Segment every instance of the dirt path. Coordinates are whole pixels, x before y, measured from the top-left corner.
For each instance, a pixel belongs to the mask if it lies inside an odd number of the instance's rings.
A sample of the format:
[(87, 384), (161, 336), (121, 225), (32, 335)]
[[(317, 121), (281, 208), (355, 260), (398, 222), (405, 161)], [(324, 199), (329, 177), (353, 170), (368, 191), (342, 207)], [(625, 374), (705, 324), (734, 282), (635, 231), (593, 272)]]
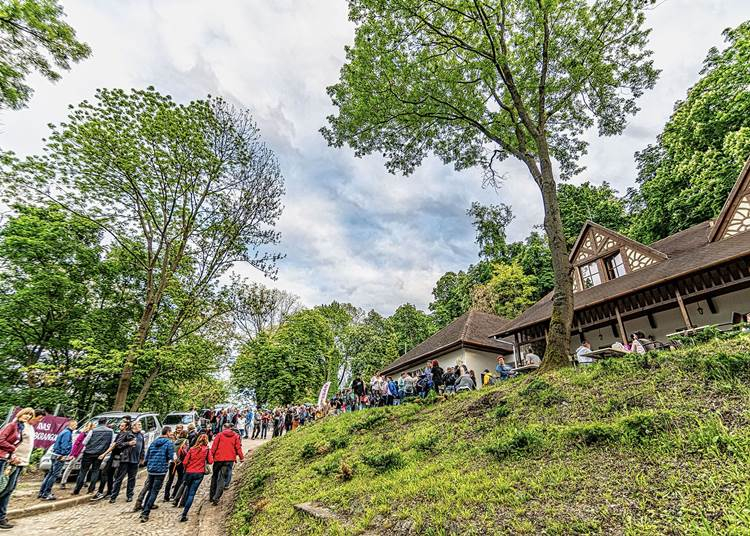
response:
[[(217, 507), (208, 503), (207, 497), (210, 480), (210, 475), (202, 482), (189, 515), (189, 521), (185, 523), (178, 522), (182, 509), (172, 507), (171, 503), (161, 502), (162, 492), (156, 504), (160, 507), (152, 512), (149, 522), (140, 524), (138, 513), (132, 512), (133, 503), (126, 503), (123, 496), (114, 504), (104, 501), (83, 504), (30, 517), (10, 521), (16, 526), (5, 533), (41, 536), (57, 536), (61, 534), (77, 534), (89, 536), (131, 536), (135, 534), (149, 536), (224, 536), (224, 526), (233, 497), (237, 480), (233, 477), (232, 484)], [(260, 445), (261, 441), (243, 440), (243, 450), (253, 449)], [(140, 489), (143, 481), (140, 477), (136, 487), (136, 494)], [(68, 492), (62, 490), (57, 496), (66, 497)], [(240, 466), (235, 468), (237, 472), (241, 471)], [(14, 507), (12, 498), (10, 508)]]

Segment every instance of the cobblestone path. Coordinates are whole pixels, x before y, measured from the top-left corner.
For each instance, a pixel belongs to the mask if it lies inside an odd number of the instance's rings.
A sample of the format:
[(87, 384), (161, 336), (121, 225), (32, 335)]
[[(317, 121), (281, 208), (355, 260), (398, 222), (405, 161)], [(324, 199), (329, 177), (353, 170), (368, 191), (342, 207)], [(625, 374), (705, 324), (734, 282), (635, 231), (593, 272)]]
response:
[[(211, 475), (207, 475), (201, 484), (190, 512), (188, 522), (182, 523), (178, 521), (182, 509), (173, 507), (170, 503), (163, 502), (163, 488), (157, 503), (158, 509), (152, 511), (148, 523), (140, 523), (139, 514), (132, 511), (134, 503), (126, 503), (123, 493), (115, 504), (111, 504), (106, 500), (79, 505), (30, 517), (10, 520), (14, 527), (2, 534), (17, 534), (27, 536), (53, 536), (65, 535), (88, 536), (194, 536), (199, 534), (217, 536), (223, 534), (223, 529), (210, 514), (212, 509), (217, 508), (208, 503), (207, 498)], [(243, 449), (246, 451), (260, 445), (260, 441), (243, 440)], [(140, 476), (136, 488), (136, 495), (146, 479)], [(58, 496), (67, 497), (67, 491), (59, 491)], [(230, 498), (225, 495), (220, 502), (224, 502)], [(232, 487), (237, 482), (233, 479)]]

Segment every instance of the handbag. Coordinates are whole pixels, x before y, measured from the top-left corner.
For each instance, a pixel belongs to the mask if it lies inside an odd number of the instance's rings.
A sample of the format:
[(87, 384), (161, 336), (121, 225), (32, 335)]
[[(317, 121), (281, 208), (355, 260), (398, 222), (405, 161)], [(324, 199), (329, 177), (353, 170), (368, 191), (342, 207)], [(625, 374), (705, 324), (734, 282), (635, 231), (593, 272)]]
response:
[(211, 474), (211, 466), (208, 462), (208, 456), (209, 452), (207, 448), (206, 454), (204, 468), (204, 475), (208, 475)]

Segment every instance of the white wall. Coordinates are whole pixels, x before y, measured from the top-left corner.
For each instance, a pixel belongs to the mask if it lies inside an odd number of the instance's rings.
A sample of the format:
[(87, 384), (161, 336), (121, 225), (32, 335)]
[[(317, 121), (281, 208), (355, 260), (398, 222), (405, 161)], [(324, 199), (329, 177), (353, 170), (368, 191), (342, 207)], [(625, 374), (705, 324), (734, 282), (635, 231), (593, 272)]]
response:
[(391, 374), (390, 375), (395, 379), (400, 375), (402, 371), (407, 371), (412, 372), (424, 370), (427, 362), (436, 359), (443, 370), (445, 370), (449, 367), (455, 367), (465, 362), (464, 351), (461, 347), (453, 351), (436, 358), (427, 358), (405, 367), (400, 368)]
[[(489, 352), (471, 349), (465, 349), (466, 363), (469, 370), (474, 370), (478, 383), (481, 383), (481, 373), (487, 368), (490, 372), (494, 372), (497, 361), (497, 357), (501, 352)], [(505, 363), (512, 367), (515, 366), (514, 358), (511, 354), (505, 357)]]

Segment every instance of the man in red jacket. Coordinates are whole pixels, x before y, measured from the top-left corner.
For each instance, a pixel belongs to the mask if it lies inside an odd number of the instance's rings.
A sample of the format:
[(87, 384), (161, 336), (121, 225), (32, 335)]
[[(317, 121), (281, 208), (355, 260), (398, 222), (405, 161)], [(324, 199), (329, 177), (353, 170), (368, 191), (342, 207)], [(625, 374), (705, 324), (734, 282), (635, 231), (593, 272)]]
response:
[(209, 498), (212, 504), (216, 505), (224, 492), (226, 476), (238, 456), (241, 463), (244, 459), (242, 449), (240, 436), (232, 430), (232, 426), (231, 422), (226, 422), (223, 427), (223, 431), (214, 438), (211, 448), (211, 454), (214, 460), (211, 481)]

